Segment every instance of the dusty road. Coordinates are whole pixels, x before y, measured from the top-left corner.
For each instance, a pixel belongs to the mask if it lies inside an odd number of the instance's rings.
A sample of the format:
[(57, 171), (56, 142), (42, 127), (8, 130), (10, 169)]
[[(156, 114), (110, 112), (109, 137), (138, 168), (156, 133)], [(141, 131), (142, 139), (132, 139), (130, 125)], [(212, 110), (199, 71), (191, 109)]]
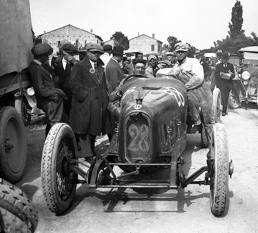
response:
[[(247, 233), (258, 232), (258, 201), (257, 197), (258, 177), (258, 109), (242, 109), (229, 110), (229, 115), (222, 118), (227, 130), (229, 147), (229, 154), (234, 163), (235, 169), (233, 176), (229, 181), (229, 201), (227, 211), (223, 217), (216, 218), (210, 213), (209, 186), (190, 185), (183, 190), (160, 191), (160, 193), (138, 193), (130, 189), (98, 190), (90, 190), (83, 186), (78, 185), (74, 203), (70, 211), (62, 216), (57, 216), (48, 210), (42, 194), (40, 172), (41, 153), (44, 141), (44, 126), (40, 127), (35, 130), (28, 129), (29, 134), (29, 155), (26, 173), (23, 179), (16, 185), (22, 188), (33, 201), (39, 212), (40, 221), (36, 233), (57, 232), (64, 233), (68, 232), (111, 233), (131, 233), (138, 232), (145, 233), (160, 232), (164, 233), (171, 232), (222, 232)], [(207, 149), (200, 149), (200, 135), (195, 134), (188, 137), (187, 148), (183, 155), (186, 160), (185, 168), (187, 173), (191, 174), (200, 167), (205, 165)]]

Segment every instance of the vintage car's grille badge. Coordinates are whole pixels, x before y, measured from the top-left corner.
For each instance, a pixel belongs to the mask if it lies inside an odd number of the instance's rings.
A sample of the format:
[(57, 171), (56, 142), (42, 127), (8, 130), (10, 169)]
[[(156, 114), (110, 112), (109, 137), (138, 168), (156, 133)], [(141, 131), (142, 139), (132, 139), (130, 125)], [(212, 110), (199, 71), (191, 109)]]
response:
[(128, 117), (125, 122), (126, 135), (125, 136), (126, 140), (125, 147), (125, 154), (127, 159), (131, 162), (146, 162), (149, 158), (151, 154), (151, 148), (150, 146), (151, 136), (148, 118), (143, 115), (145, 114), (139, 113), (135, 114), (133, 114)]

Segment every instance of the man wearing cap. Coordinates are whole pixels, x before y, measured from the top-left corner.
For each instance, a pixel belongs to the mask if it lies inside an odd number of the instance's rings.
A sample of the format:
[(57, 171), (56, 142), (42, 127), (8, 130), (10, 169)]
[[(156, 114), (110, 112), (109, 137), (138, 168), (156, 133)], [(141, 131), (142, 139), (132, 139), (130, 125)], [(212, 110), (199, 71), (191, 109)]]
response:
[(112, 46), (108, 44), (106, 46), (105, 44), (103, 48), (104, 52), (100, 57), (100, 58), (103, 62), (104, 63), (104, 67), (105, 69), (112, 56)]
[(180, 42), (175, 45), (175, 53), (177, 57), (178, 61), (177, 62), (169, 74), (170, 75), (184, 83), (187, 90), (188, 104), (188, 117), (187, 121), (188, 125), (188, 133), (194, 133), (201, 130), (201, 125), (200, 110), (202, 114), (205, 127), (210, 137), (211, 129), (211, 125), (212, 121), (211, 117), (212, 95), (209, 87), (204, 81), (204, 73), (203, 68), (199, 62), (197, 58), (191, 58), (187, 57), (189, 46), (187, 43)]
[(124, 78), (124, 74), (122, 69), (119, 63), (123, 60), (123, 51), (124, 51), (122, 46), (117, 45), (116, 47), (115, 45), (112, 51), (112, 57), (108, 63), (106, 67), (106, 75), (108, 91), (109, 93), (113, 92), (118, 85), (119, 85), (120, 81)]
[(68, 99), (64, 101), (64, 110), (69, 118), (70, 108), (71, 110), (72, 92), (70, 86), (71, 72), (72, 68), (77, 62), (73, 55), (78, 54), (78, 51), (75, 46), (68, 42), (62, 45), (59, 50), (59, 54), (57, 57), (53, 58), (51, 64), (53, 69), (55, 73), (59, 78), (58, 87), (63, 90), (66, 95)]
[(216, 65), (220, 63), (221, 62), (222, 54), (223, 54), (222, 50), (218, 50), (216, 53), (216, 57), (213, 57), (210, 62), (211, 76), (210, 75), (211, 79), (211, 90), (213, 91), (215, 87), (215, 73)]
[(33, 47), (31, 51), (34, 56), (34, 60), (30, 64), (29, 70), (31, 77), (32, 84), (34, 89), (37, 102), (37, 107), (41, 109), (45, 112), (47, 121), (46, 132), (46, 137), (50, 129), (54, 124), (62, 121), (67, 123), (67, 117), (63, 110), (63, 100), (67, 98), (64, 92), (60, 89), (55, 87), (54, 80), (55, 77), (53, 72), (52, 72), (48, 62), (49, 60), (49, 56), (53, 53), (53, 48), (49, 45), (45, 43), (39, 43)]
[(148, 58), (148, 65), (145, 71), (145, 75), (151, 77), (151, 76), (156, 77), (156, 73), (158, 70), (159, 69), (157, 65), (158, 63), (158, 59), (157, 55), (149, 55)]
[[(90, 157), (95, 155), (95, 142), (96, 136), (103, 134), (110, 134), (112, 131), (110, 121), (110, 114), (107, 109), (108, 101), (107, 87), (104, 72), (103, 63), (100, 58), (100, 55), (103, 54), (103, 50), (100, 45), (93, 43), (88, 43), (86, 46), (87, 54), (83, 60), (75, 64), (72, 70), (70, 85), (73, 94), (72, 101), (72, 107), (70, 113), (69, 123), (75, 133), (79, 136), (81, 147), (83, 157)], [(89, 153), (89, 148), (92, 150)]]
[(228, 53), (224, 53), (222, 54), (221, 63), (220, 63), (216, 65), (215, 74), (215, 82), (216, 86), (220, 89), (221, 93), (222, 107), (222, 116), (228, 115), (227, 114), (227, 107), (228, 103), (229, 93), (232, 88), (232, 80), (235, 76), (234, 68), (233, 64), (232, 64), (228, 62), (230, 56)]
[(168, 52), (170, 51), (166, 52), (165, 54), (167, 58), (165, 61), (168, 62), (170, 67), (173, 67), (177, 60), (177, 59), (174, 53), (172, 52)]

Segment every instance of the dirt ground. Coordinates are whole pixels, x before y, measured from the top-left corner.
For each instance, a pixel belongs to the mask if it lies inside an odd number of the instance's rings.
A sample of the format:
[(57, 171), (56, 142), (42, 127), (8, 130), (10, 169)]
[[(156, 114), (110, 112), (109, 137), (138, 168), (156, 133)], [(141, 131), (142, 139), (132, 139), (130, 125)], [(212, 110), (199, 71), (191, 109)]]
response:
[[(209, 186), (189, 185), (185, 189), (173, 190), (162, 190), (158, 192), (140, 192), (130, 189), (105, 189), (91, 190), (82, 185), (78, 185), (73, 205), (67, 213), (61, 216), (57, 216), (48, 209), (42, 193), (41, 182), (41, 156), (44, 140), (44, 124), (32, 125), (28, 127), (28, 162), (24, 178), (16, 185), (25, 191), (38, 210), (40, 219), (36, 232), (40, 233), (55, 232), (64, 232), (117, 233), (125, 232), (130, 233), (138, 232), (145, 233), (160, 232), (164, 233), (171, 232), (209, 232), (236, 233), (251, 232), (258, 232), (258, 224), (257, 220), (258, 210), (257, 190), (258, 184), (258, 108), (250, 106), (247, 110), (243, 108), (229, 111), (228, 115), (222, 118), (227, 131), (230, 157), (233, 161), (235, 169), (232, 178), (229, 182), (228, 202), (226, 212), (222, 217), (216, 218), (210, 212)], [(184, 166), (186, 174), (190, 175), (199, 168), (206, 165), (206, 159), (207, 149), (201, 149), (200, 140), (200, 135), (196, 134), (188, 136), (186, 149), (183, 155), (186, 162)], [(99, 150), (104, 148), (107, 141), (106, 136), (97, 140)]]

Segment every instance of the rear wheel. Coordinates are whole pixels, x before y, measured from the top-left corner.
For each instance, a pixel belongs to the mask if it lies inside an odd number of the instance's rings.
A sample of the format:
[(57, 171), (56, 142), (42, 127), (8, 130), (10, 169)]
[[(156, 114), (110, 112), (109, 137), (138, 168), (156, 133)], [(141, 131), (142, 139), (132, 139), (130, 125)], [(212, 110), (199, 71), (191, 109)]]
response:
[(211, 157), (214, 161), (210, 187), (210, 203), (211, 211), (214, 216), (221, 216), (225, 210), (227, 196), (228, 188), (228, 179), (229, 169), (228, 154), (228, 150), (227, 137), (224, 125), (220, 123), (214, 125), (212, 137), (211, 150)]
[(5, 179), (12, 183), (18, 182), (23, 176), (25, 170), (27, 157), (27, 141), (26, 130), (23, 123), (20, 115), (15, 108), (10, 106), (6, 106), (0, 110), (0, 176)]
[(228, 107), (232, 109), (235, 109), (240, 107), (241, 105), (241, 103), (234, 92), (235, 91), (230, 90), (228, 101)]
[(41, 168), (42, 187), (44, 196), (47, 203), (49, 209), (56, 214), (60, 214), (64, 212), (69, 209), (72, 204), (76, 189), (78, 178), (78, 174), (71, 169), (71, 164), (73, 159), (77, 159), (76, 149), (76, 142), (74, 134), (70, 126), (64, 123), (58, 123), (53, 126), (49, 132), (44, 145), (43, 150)]
[(4, 180), (0, 178), (0, 228), (1, 232), (35, 232), (38, 222), (38, 213), (33, 204), (24, 194), (22, 190)]

